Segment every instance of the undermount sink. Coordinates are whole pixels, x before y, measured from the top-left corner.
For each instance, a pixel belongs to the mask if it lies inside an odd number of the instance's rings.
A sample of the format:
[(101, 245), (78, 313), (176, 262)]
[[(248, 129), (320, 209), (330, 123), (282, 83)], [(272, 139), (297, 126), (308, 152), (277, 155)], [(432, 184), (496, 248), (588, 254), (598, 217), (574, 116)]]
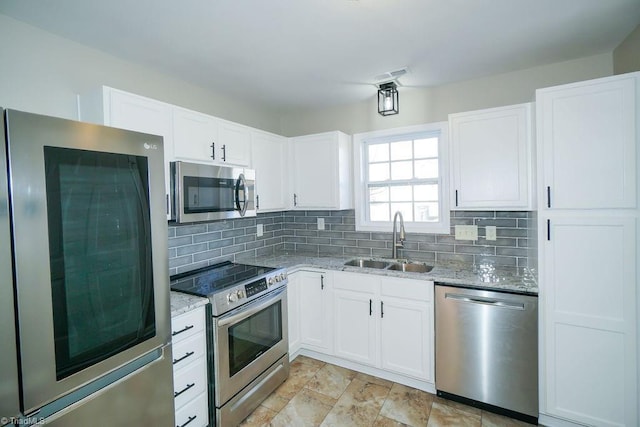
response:
[(417, 263), (404, 262), (400, 263), (393, 263), (387, 268), (390, 270), (400, 271), (407, 272), (412, 272), (423, 273), (430, 272), (433, 268), (433, 266), (430, 266), (423, 263)]
[(349, 266), (363, 268), (384, 269), (396, 271), (422, 273), (430, 272), (434, 267), (422, 263), (416, 262), (402, 261), (398, 262), (394, 261), (384, 261), (358, 258), (345, 262), (344, 265)]
[(344, 263), (344, 265), (348, 266), (352, 266), (356, 267), (365, 268), (384, 269), (389, 266), (389, 262), (380, 261), (365, 259), (354, 259)]

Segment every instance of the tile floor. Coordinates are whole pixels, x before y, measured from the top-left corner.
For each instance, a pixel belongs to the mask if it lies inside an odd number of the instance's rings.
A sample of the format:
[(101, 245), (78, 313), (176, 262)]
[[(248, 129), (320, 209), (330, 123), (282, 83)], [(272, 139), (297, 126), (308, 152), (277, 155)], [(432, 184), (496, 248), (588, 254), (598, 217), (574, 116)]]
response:
[(290, 377), (273, 393), (242, 423), (241, 427), (266, 426), (274, 427), (333, 426), (355, 427), (360, 426), (387, 427), (399, 426), (428, 427), (448, 426), (491, 427), (531, 427), (529, 424), (440, 398), (432, 394), (303, 356), (299, 356), (290, 364)]

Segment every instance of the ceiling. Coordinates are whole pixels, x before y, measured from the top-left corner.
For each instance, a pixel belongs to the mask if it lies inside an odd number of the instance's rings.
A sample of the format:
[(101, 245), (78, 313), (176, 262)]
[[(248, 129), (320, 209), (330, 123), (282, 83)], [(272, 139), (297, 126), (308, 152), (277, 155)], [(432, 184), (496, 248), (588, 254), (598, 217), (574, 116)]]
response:
[(280, 109), (321, 107), (363, 101), (375, 95), (375, 76), (407, 66), (409, 72), (398, 80), (405, 87), (429, 87), (612, 51), (640, 22), (640, 0), (253, 0), (1, 0), (0, 12), (50, 32), (130, 61), (144, 65), (224, 95)]

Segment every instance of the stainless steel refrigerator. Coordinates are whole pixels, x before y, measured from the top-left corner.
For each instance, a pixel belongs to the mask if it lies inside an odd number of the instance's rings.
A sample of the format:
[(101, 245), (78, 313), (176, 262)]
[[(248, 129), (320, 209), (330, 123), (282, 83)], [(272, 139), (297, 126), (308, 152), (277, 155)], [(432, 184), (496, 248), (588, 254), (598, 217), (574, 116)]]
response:
[(62, 426), (140, 425), (169, 426), (174, 424), (167, 245), (167, 228), (164, 192), (164, 161), (161, 137), (6, 109), (3, 114), (2, 169), (0, 176), (2, 208), (0, 216), (3, 343), (17, 343), (2, 352), (2, 406), (0, 417), (14, 417), (18, 401), (21, 419), (16, 424), (43, 423)]
[(9, 218), (8, 184), (5, 172), (7, 170), (5, 146), (4, 147), (5, 135), (4, 126), (0, 126), (0, 342), (2, 346), (0, 353), (0, 425), (4, 425), (11, 421), (11, 417), (19, 416), (18, 382), (17, 361), (16, 340), (14, 322), (14, 309), (13, 278), (11, 260), (11, 246)]

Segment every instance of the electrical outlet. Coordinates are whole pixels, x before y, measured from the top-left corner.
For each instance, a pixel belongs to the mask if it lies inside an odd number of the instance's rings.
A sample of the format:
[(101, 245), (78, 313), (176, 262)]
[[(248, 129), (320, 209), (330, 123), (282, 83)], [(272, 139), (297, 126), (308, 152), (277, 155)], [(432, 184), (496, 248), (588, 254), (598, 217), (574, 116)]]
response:
[(485, 227), (486, 239), (488, 241), (495, 241), (497, 237), (497, 230), (496, 226), (487, 226)]
[(257, 224), (257, 237), (262, 237), (264, 233), (264, 228), (263, 224)]
[(317, 218), (317, 229), (320, 230), (325, 230), (325, 222), (324, 218)]
[(478, 229), (476, 225), (455, 225), (455, 239), (458, 240), (474, 240), (472, 241), (478, 240)]

